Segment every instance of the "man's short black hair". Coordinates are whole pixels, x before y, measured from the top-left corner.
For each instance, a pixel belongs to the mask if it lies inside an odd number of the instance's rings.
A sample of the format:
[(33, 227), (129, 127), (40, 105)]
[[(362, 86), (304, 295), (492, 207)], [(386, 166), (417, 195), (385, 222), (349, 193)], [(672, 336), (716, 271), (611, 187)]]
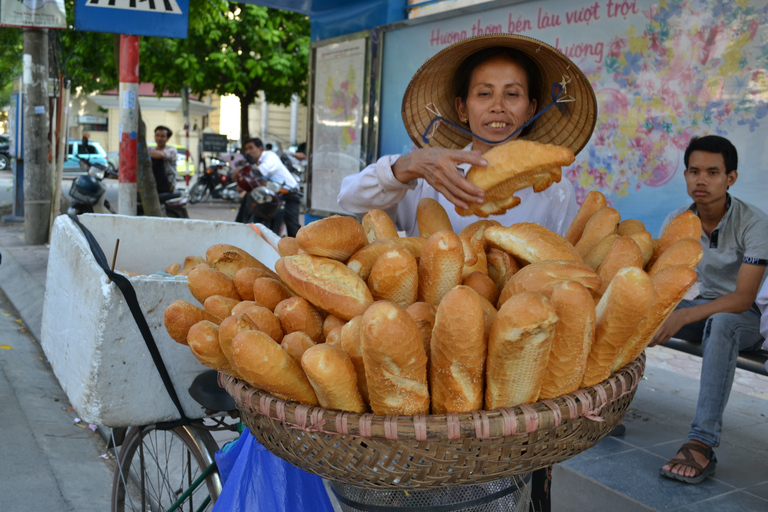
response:
[(158, 125), (155, 129), (154, 131), (161, 130), (161, 129), (166, 131), (168, 139), (169, 138), (171, 137), (173, 133), (170, 128), (167, 127), (162, 125)]
[(709, 135), (701, 137), (694, 136), (691, 140), (684, 154), (684, 160), (685, 168), (688, 169), (689, 157), (693, 151), (701, 151), (723, 155), (726, 174), (738, 169), (738, 157), (736, 148), (729, 140), (723, 137), (715, 135)]
[(260, 138), (256, 137), (252, 138), (249, 138), (243, 141), (243, 149), (248, 143), (252, 143), (258, 148), (264, 148), (263, 143)]

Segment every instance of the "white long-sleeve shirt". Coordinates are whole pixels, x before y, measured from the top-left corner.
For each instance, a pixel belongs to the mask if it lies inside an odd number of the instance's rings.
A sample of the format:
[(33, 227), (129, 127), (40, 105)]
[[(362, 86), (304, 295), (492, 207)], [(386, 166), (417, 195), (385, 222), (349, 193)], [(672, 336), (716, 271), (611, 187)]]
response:
[[(456, 233), (481, 218), (476, 216), (462, 216), (455, 212), (455, 206), (425, 180), (418, 179), (404, 185), (394, 177), (392, 166), (401, 155), (389, 155), (383, 157), (360, 172), (346, 177), (342, 182), (340, 192), (337, 199), (340, 206), (349, 213), (361, 215), (373, 209), (383, 210), (393, 219), (398, 230), (405, 231), (407, 236), (419, 236), (416, 214), (418, 204), (421, 199), (427, 197), (438, 201), (445, 209)], [(519, 222), (534, 222), (562, 235), (567, 231), (579, 208), (572, 185), (566, 178), (557, 183), (536, 194), (530, 186), (515, 193), (521, 200), (521, 204), (503, 214), (487, 217), (506, 226)], [(464, 176), (471, 165), (463, 164), (458, 167)]]

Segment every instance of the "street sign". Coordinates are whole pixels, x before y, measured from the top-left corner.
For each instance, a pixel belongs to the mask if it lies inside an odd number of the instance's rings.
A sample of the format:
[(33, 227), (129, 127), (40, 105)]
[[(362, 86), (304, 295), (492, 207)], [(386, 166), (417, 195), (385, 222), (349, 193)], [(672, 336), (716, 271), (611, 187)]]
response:
[(221, 153), (228, 151), (228, 139), (226, 135), (211, 133), (202, 133), (202, 151)]
[(189, 12), (189, 0), (75, 0), (75, 26), (77, 30), (115, 33), (129, 35), (149, 36), (186, 39), (188, 30)]

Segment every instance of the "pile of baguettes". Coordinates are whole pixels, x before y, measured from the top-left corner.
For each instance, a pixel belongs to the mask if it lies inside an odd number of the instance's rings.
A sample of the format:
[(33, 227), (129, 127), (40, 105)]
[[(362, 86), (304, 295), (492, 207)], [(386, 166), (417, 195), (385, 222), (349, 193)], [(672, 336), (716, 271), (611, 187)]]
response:
[(379, 209), (369, 212), (362, 220), (334, 215), (302, 227), (295, 238), (281, 238), (278, 248), (281, 256), (272, 271), (246, 252), (228, 244), (208, 248), (205, 262), (188, 271), (188, 288), (203, 307), (179, 300), (165, 310), (165, 325), (172, 338), (187, 345), (201, 362), (281, 398), (338, 410), (408, 415), (498, 409), (555, 397), (598, 383), (640, 355), (664, 320), (696, 280), (695, 268), (702, 256), (700, 219), (689, 211), (671, 220), (659, 239), (653, 239), (640, 221), (621, 218), (598, 191), (589, 193), (565, 237), (530, 222), (505, 227), (492, 220), (480, 220), (455, 234), (441, 205), (430, 199), (421, 200), (416, 217), (421, 237), (399, 237), (389, 217)]

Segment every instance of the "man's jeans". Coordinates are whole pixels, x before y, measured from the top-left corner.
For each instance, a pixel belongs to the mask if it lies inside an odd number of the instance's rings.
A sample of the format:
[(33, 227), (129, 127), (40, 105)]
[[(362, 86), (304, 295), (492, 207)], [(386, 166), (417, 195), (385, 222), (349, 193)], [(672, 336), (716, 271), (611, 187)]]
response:
[[(739, 351), (755, 350), (759, 348), (762, 338), (759, 332), (760, 314), (754, 307), (742, 314), (718, 313), (704, 321), (686, 325), (674, 336), (691, 341), (702, 341), (703, 352), (700, 388), (695, 418), (693, 419), (688, 437), (702, 442), (712, 447), (719, 447), (723, 415), (731, 390)], [(690, 307), (711, 301), (698, 297), (692, 300), (682, 300), (677, 309)]]

